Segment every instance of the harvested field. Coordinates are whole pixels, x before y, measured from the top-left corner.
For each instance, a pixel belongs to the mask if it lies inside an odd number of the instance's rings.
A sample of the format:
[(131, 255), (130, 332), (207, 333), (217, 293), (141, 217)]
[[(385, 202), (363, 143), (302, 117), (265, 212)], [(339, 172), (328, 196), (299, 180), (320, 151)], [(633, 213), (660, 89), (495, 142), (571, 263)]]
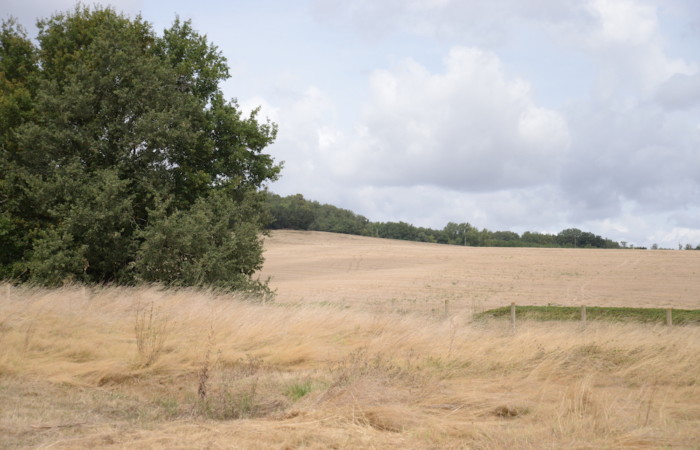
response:
[(319, 232), (279, 231), (267, 239), (266, 263), (263, 274), (271, 277), (271, 286), (278, 290), (278, 302), (301, 303), (329, 303), (386, 312), (394, 302), (395, 309), (420, 313), (439, 311), (447, 298), (454, 313), (470, 313), (475, 310), (488, 309), (515, 303), (524, 305), (605, 306), (700, 308), (700, 251), (670, 251), (464, 247), (379, 239)]
[[(659, 298), (676, 307), (697, 308), (699, 252), (478, 249), (428, 245), (317, 233), (277, 232), (268, 241), (266, 273), (279, 293), (276, 303), (260, 304), (235, 296), (195, 290), (163, 290), (155, 287), (86, 289), (74, 287), (53, 290), (0, 287), (0, 448), (533, 448), (695, 448), (700, 438), (700, 327), (591, 323), (584, 329), (572, 323), (522, 321), (514, 334), (503, 321), (471, 322), (473, 309), (512, 302), (577, 304), (658, 305)], [(448, 298), (456, 310), (447, 318), (433, 310)], [(626, 290), (635, 288), (639, 301)]]

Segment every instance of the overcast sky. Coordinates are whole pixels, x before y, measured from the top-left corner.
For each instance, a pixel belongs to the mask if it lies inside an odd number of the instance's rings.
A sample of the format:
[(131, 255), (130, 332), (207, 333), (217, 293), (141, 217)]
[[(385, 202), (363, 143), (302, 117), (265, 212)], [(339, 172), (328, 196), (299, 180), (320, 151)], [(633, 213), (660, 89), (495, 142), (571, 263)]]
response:
[[(695, 0), (332, 0), (183, 1), (117, 0), (105, 3), (131, 15), (141, 13), (159, 33), (179, 15), (216, 44), (229, 61), (232, 77), (223, 87), (228, 98), (237, 98), (245, 110), (261, 105), (263, 114), (279, 124), (279, 139), (268, 151), (285, 164), (281, 180), (270, 185), (271, 191), (283, 195), (302, 193), (306, 198), (347, 208), (374, 221), (401, 221), (440, 229), (451, 220), (494, 230), (556, 232), (572, 226), (639, 246), (700, 245), (700, 3)], [(0, 13), (17, 17), (35, 37), (34, 19), (72, 8), (72, 0), (4, 0)]]

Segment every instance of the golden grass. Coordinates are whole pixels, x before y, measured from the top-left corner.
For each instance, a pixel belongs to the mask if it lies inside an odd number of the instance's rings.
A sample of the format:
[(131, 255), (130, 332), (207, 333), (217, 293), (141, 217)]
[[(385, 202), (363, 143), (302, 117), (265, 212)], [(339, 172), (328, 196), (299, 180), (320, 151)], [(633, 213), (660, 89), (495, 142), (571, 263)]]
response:
[[(335, 448), (647, 448), (697, 446), (700, 441), (700, 327), (667, 327), (630, 324), (589, 323), (585, 329), (570, 323), (521, 322), (513, 334), (506, 322), (472, 323), (467, 312), (442, 319), (431, 316), (314, 305), (258, 304), (233, 296), (194, 290), (161, 290), (157, 288), (107, 288), (92, 290), (73, 287), (55, 290), (12, 288), (1, 286), (0, 313), (0, 447), (56, 448)], [(304, 385), (299, 398), (288, 393)], [(205, 394), (199, 393), (206, 367)]]

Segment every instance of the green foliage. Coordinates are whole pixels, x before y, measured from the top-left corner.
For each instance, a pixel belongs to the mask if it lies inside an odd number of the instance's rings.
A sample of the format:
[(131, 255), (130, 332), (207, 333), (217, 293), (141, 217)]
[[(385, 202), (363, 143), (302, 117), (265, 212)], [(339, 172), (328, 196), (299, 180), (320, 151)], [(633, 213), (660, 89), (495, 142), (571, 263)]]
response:
[[(659, 308), (602, 307), (586, 307), (586, 319), (619, 322), (666, 323), (666, 310)], [(574, 321), (581, 320), (581, 307), (551, 306), (517, 306), (516, 313), (519, 318), (543, 321)], [(700, 324), (700, 310), (673, 309), (673, 323), (678, 325), (685, 324)], [(485, 311), (476, 315), (474, 319), (495, 318), (503, 318), (510, 317), (510, 306)]]
[(527, 231), (522, 234), (521, 239), (525, 246), (532, 247), (554, 247), (558, 246), (556, 240), (556, 236), (550, 234), (546, 234), (535, 232), (531, 232)]
[(259, 293), (268, 293), (266, 286), (250, 280), (254, 273), (262, 267), (262, 241), (259, 237), (261, 214), (253, 197), (235, 203), (224, 191), (213, 191), (208, 197), (198, 199), (188, 212), (178, 211), (168, 215), (166, 203), (153, 213), (151, 222), (138, 234), (144, 240), (138, 251), (135, 267), (139, 280), (149, 282), (165, 281), (173, 286), (208, 286), (226, 289), (241, 289)]
[(620, 248), (619, 243), (576, 229), (565, 230), (557, 235), (527, 232), (522, 235), (511, 231), (492, 231), (485, 229), (480, 230), (467, 223), (459, 223), (450, 222), (441, 230), (419, 227), (403, 222), (370, 222), (364, 217), (334, 206), (307, 200), (300, 194), (284, 197), (269, 193), (267, 199), (272, 220), (269, 227), (273, 229), (289, 229), (322, 231), (371, 236), (391, 239), (470, 246), (511, 247), (571, 247)]
[(296, 401), (302, 398), (311, 392), (313, 388), (313, 386), (310, 380), (303, 381), (291, 384), (287, 387), (285, 391), (285, 395), (292, 401)]
[(368, 233), (368, 220), (364, 217), (334, 206), (307, 200), (300, 194), (284, 197), (269, 193), (267, 199), (269, 211), (272, 219), (268, 228), (275, 229), (289, 229), (323, 231), (360, 235)]
[[(31, 207), (22, 201), (22, 171), (15, 161), (20, 151), (17, 139), (17, 130), (32, 118), (32, 100), (35, 90), (34, 75), (37, 69), (36, 50), (24, 31), (15, 20), (11, 19), (2, 23), (0, 30), (0, 249), (0, 277), (6, 278), (22, 272), (25, 265), (20, 263), (21, 257), (31, 246), (31, 236), (35, 226), (31, 217)], [(14, 211), (22, 211), (22, 215), (15, 214)]]
[(274, 229), (287, 229), (308, 230), (315, 219), (315, 215), (313, 207), (313, 203), (306, 201), (302, 195), (300, 194), (284, 198), (270, 193), (268, 197), (270, 212), (273, 218), (270, 227)]
[(563, 247), (567, 247), (590, 248), (594, 247), (599, 248), (619, 248), (619, 244), (589, 232), (584, 232), (578, 229), (577, 228), (563, 230), (557, 235), (556, 240), (559, 245)]
[(471, 242), (474, 236), (473, 232), (475, 229), (468, 223), (462, 223), (458, 224), (450, 221), (443, 229), (442, 232), (446, 243), (458, 245), (467, 245), (468, 242)]
[(281, 168), (262, 150), (276, 139), (277, 125), (257, 122), (257, 111), (243, 118), (235, 101), (225, 101), (218, 84), (229, 76), (226, 60), (190, 23), (178, 20), (159, 37), (141, 17), (131, 19), (108, 8), (78, 8), (40, 21), (36, 47), (12, 19), (3, 23), (0, 35), (0, 238), (0, 276), (52, 285), (67, 281), (133, 283), (141, 280), (181, 285), (198, 285), (247, 289), (264, 284), (252, 281), (252, 275), (262, 264), (260, 237), (265, 217), (261, 190), (266, 182), (276, 179)]

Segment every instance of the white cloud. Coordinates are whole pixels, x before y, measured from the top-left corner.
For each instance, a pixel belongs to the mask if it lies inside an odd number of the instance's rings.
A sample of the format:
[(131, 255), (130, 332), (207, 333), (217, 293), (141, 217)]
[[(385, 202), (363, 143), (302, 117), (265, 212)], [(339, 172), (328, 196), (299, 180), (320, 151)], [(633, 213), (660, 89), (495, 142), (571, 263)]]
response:
[[(403, 2), (395, 0), (347, 3), (324, 0), (316, 15), (335, 27), (338, 23), (354, 26), (374, 44), (386, 45), (395, 52), (367, 75), (365, 97), (356, 97), (349, 113), (341, 95), (325, 83), (326, 91), (306, 90), (279, 104), (282, 129), (276, 155), (288, 161), (282, 182), (273, 189), (284, 194), (302, 192), (308, 197), (355, 210), (373, 220), (401, 220), (424, 226), (441, 227), (449, 221), (467, 221), (484, 228), (555, 232), (573, 226), (638, 245), (676, 247), (677, 241), (697, 244), (700, 152), (700, 129), (697, 113), (700, 102), (698, 54), (668, 51), (669, 36), (659, 18), (660, 4), (648, 0), (591, 1), (529, 0)], [(541, 103), (539, 94), (548, 90), (549, 69), (573, 60), (584, 72), (552, 70), (557, 76), (587, 77), (569, 84), (552, 81), (569, 89), (564, 101)], [(445, 55), (440, 66), (425, 52), (415, 56), (411, 47), (391, 47), (387, 43), (407, 37), (439, 43), (431, 51)], [(508, 46), (531, 30), (540, 37), (523, 41), (523, 46)], [(560, 62), (556, 55), (574, 55)]]
[(691, 74), (697, 72), (697, 64), (687, 62), (680, 58), (672, 58), (664, 51), (664, 41), (657, 15), (657, 7), (650, 2), (638, 0), (593, 0), (588, 3), (588, 9), (593, 19), (585, 33), (573, 33), (568, 36), (572, 43), (581, 45), (595, 63), (598, 73), (596, 94), (599, 100), (612, 101), (623, 99), (627, 101), (640, 95), (644, 97), (651, 95), (656, 88), (675, 74)]
[(668, 109), (683, 109), (700, 107), (700, 72), (693, 75), (688, 75), (681, 73), (676, 73), (665, 82), (658, 87), (655, 97), (659, 104)]
[(607, 45), (611, 43), (627, 46), (632, 45), (645, 45), (655, 38), (658, 29), (655, 9), (650, 5), (631, 0), (595, 0), (590, 3), (590, 9), (594, 16), (598, 17), (600, 24), (597, 31), (593, 36), (593, 40), (603, 42)]
[[(324, 113), (306, 124), (312, 128), (306, 148), (315, 165), (296, 186), (310, 197), (350, 208), (375, 220), (402, 220), (424, 226), (440, 227), (449, 221), (465, 221), (493, 229), (533, 230), (555, 232), (571, 225), (639, 245), (673, 245), (674, 236), (655, 232), (672, 227), (691, 230), (694, 215), (680, 214), (678, 208), (694, 208), (700, 197), (700, 183), (695, 168), (700, 166), (700, 133), (697, 117), (683, 112), (696, 108), (697, 62), (667, 55), (655, 6), (643, 1), (527, 2), (529, 10), (504, 0), (488, 6), (447, 1), (422, 6), (424, 15), (418, 16), (416, 4), (382, 2), (352, 10), (353, 20), (364, 20), (366, 28), (389, 6), (399, 9), (385, 25), (419, 33), (446, 36), (451, 24), (458, 25), (468, 9), (475, 14), (465, 21), (500, 30), (500, 25), (488, 21), (501, 9), (507, 12), (501, 24), (516, 20), (534, 22), (569, 51), (587, 56), (596, 78), (593, 92), (578, 92), (578, 99), (559, 110), (538, 104), (535, 91), (543, 88), (518, 74), (517, 67), (503, 60), (497, 48), (453, 45), (438, 68), (408, 57), (387, 69), (374, 70), (369, 77), (367, 97), (359, 119), (351, 126), (341, 126)], [(321, 111), (337, 108), (326, 104)]]
[(346, 164), (336, 167), (336, 173), (344, 179), (379, 185), (432, 185), (456, 189), (485, 190), (553, 183), (557, 178), (559, 164), (569, 145), (569, 136), (566, 121), (557, 112), (536, 106), (532, 97), (530, 85), (524, 80), (507, 74), (498, 58), (492, 53), (472, 48), (455, 47), (447, 54), (444, 73), (432, 73), (416, 61), (407, 59), (393, 70), (378, 70), (370, 77), (371, 97), (364, 111), (363, 123), (353, 141), (340, 151)]

